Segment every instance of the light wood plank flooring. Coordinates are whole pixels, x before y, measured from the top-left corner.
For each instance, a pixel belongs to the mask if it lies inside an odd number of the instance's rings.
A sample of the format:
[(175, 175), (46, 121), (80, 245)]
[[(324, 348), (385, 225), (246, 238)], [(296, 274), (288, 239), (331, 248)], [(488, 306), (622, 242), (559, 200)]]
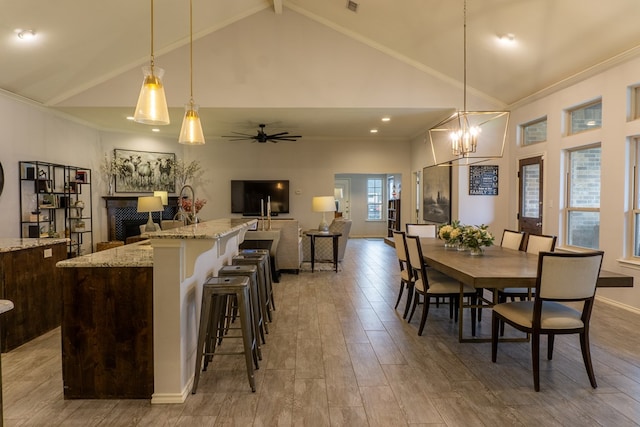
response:
[[(275, 284), (277, 306), (257, 376), (257, 393), (250, 392), (241, 355), (217, 357), (202, 376), (197, 393), (179, 405), (153, 405), (143, 400), (63, 400), (62, 388), (59, 328), (3, 356), (5, 426), (309, 426), (514, 426), (624, 426), (639, 425), (640, 415), (640, 316), (597, 302), (592, 321), (592, 352), (599, 389), (590, 388), (576, 336), (557, 337), (553, 361), (541, 360), (541, 393), (533, 392), (529, 343), (501, 343), (496, 365), (490, 362), (490, 344), (458, 344), (457, 329), (446, 305), (431, 308), (423, 337), (417, 335), (417, 318), (409, 325), (393, 307), (397, 294), (399, 272), (394, 250), (378, 239), (351, 239), (341, 272), (321, 271), (282, 275), (281, 283)], [(489, 335), (490, 310), (484, 310), (479, 333)]]

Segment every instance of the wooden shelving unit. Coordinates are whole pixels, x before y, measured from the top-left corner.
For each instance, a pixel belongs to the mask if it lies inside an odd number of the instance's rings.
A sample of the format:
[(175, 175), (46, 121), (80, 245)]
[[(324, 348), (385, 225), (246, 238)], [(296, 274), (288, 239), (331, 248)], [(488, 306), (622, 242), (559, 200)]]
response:
[(401, 207), (401, 203), (400, 199), (390, 199), (388, 203), (387, 222), (388, 220), (388, 237), (392, 237), (392, 231), (401, 231), (401, 223), (400, 219)]

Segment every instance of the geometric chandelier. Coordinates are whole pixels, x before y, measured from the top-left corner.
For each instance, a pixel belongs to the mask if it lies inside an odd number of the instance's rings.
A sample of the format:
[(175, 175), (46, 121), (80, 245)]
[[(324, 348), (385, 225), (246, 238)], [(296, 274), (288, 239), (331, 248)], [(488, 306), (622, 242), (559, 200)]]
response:
[[(429, 130), (429, 142), (435, 165), (464, 160), (464, 164), (477, 163), (491, 158), (502, 157), (507, 133), (509, 115), (509, 111), (467, 111), (467, 41), (466, 20), (467, 4), (464, 0), (463, 39), (463, 110), (456, 112)], [(475, 162), (469, 159), (483, 159)], [(494, 153), (492, 155), (489, 149), (493, 149)]]

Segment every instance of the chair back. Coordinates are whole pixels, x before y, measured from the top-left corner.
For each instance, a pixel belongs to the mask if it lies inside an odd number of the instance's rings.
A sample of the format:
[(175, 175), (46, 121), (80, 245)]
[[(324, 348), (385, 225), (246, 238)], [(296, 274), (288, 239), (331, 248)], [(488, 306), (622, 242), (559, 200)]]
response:
[(509, 230), (504, 230), (501, 242), (501, 246), (509, 249), (520, 250), (525, 233), (517, 231)]
[(541, 235), (529, 234), (526, 244), (526, 253), (537, 254), (540, 252), (554, 252), (557, 236)]
[(408, 259), (407, 254), (406, 240), (405, 233), (400, 231), (393, 231), (394, 244), (396, 252), (398, 259), (401, 263), (406, 263)]
[(437, 232), (437, 228), (435, 224), (406, 224), (406, 234), (412, 236), (417, 236), (425, 238), (436, 238)]
[(536, 302), (544, 300), (554, 300), (575, 301), (593, 299), (604, 253), (599, 251), (584, 253), (572, 253), (540, 252), (538, 260), (538, 271), (536, 287)]
[(420, 236), (406, 236), (406, 243), (408, 258), (408, 262), (415, 274), (417, 280), (421, 279), (425, 290), (429, 288), (427, 275), (426, 272), (426, 266), (424, 262), (423, 255), (420, 243)]

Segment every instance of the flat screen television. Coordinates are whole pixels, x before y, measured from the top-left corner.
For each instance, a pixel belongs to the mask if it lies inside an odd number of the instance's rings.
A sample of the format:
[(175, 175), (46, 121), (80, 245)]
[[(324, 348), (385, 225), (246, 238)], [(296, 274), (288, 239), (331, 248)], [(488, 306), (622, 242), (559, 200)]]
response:
[(271, 203), (271, 214), (274, 216), (284, 213), (289, 213), (289, 180), (231, 180), (231, 209), (232, 213), (240, 213), (246, 216), (257, 216), (261, 215), (261, 201), (263, 201), (266, 216), (266, 207), (269, 196)]

